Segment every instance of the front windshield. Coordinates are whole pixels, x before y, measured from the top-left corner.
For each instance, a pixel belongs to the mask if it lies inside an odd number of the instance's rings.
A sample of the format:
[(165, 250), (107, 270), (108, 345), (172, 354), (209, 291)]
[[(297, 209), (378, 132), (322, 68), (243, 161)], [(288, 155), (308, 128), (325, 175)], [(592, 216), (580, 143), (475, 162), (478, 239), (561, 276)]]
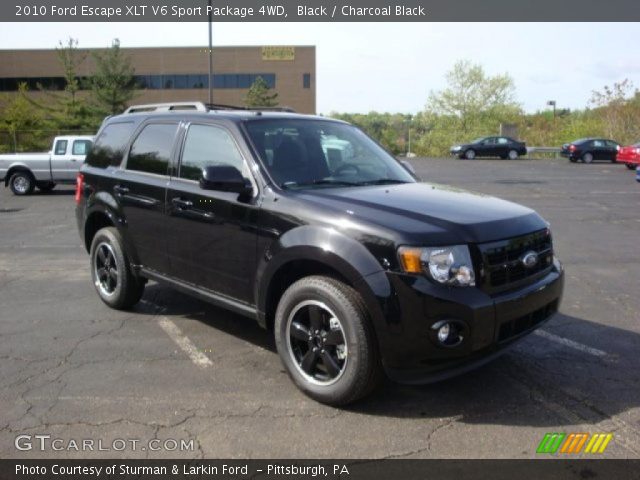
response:
[(469, 143), (473, 144), (479, 143), (481, 142), (488, 138), (489, 137), (480, 137), (475, 139), (471, 142)]
[(414, 178), (391, 156), (362, 132), (351, 125), (330, 121), (288, 118), (290, 119), (256, 120), (245, 122), (250, 137), (270, 175), (279, 186), (290, 189), (404, 183), (415, 182)]

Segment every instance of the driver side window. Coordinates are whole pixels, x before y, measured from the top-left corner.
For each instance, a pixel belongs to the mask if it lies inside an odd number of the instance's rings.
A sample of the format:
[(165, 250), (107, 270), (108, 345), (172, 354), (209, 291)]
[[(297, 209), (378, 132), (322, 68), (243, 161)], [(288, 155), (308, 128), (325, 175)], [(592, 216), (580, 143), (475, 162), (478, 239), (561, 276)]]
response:
[(200, 180), (202, 169), (207, 166), (218, 165), (229, 165), (238, 169), (245, 178), (250, 176), (248, 168), (239, 150), (232, 137), (225, 129), (210, 125), (201, 125), (193, 124), (188, 129), (183, 150), (179, 173), (180, 178), (192, 180)]

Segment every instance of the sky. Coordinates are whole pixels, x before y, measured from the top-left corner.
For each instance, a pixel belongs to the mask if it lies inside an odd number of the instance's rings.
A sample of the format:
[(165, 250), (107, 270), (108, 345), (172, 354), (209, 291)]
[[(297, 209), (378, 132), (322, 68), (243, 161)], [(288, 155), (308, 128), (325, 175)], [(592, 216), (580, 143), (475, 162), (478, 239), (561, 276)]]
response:
[[(546, 109), (547, 100), (556, 100), (558, 108), (585, 108), (594, 90), (627, 78), (640, 88), (640, 25), (635, 23), (265, 23), (213, 23), (213, 46), (244, 45), (316, 45), (317, 67), (317, 113), (383, 111), (413, 113), (423, 110), (430, 91), (442, 89), (446, 85), (445, 76), (457, 60), (467, 59), (482, 65), (489, 75), (508, 73), (515, 80), (517, 100), (528, 113)], [(70, 35), (78, 39), (81, 48), (108, 47), (114, 38), (120, 39), (121, 47), (164, 46), (207, 46), (207, 23), (0, 23), (0, 49), (52, 48)]]

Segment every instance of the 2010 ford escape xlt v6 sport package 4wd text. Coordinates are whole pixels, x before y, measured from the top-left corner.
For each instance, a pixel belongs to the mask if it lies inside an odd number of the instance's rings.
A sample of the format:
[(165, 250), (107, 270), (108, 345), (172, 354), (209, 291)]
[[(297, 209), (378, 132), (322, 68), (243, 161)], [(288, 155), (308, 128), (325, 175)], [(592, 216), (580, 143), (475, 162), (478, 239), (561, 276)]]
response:
[(536, 212), (514, 203), (445, 186), (419, 182), (414, 174), (356, 127), (340, 121), (285, 112), (227, 110), (197, 103), (175, 107), (148, 106), (106, 119), (77, 179), (76, 193), (78, 229), (90, 256), (92, 279), (99, 296), (109, 306), (120, 309), (131, 307), (141, 298), (147, 280), (161, 282), (257, 320), (274, 334), (280, 357), (294, 383), (313, 399), (333, 405), (346, 405), (371, 392), (383, 375), (402, 383), (425, 383), (461, 373), (484, 363), (545, 322), (557, 311), (563, 288), (563, 270), (554, 253), (549, 226)]

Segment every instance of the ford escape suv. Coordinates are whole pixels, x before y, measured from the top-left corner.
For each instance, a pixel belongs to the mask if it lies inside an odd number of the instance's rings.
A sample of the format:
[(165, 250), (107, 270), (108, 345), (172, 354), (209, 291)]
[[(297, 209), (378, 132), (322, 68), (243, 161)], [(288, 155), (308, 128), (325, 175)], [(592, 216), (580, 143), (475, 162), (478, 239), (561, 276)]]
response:
[(77, 178), (76, 211), (80, 235), (89, 254), (92, 279), (101, 301), (116, 309), (130, 308), (141, 298), (147, 280), (161, 282), (258, 321), (274, 335), (278, 353), (293, 382), (310, 397), (327, 404), (345, 405), (367, 395), (384, 375), (402, 383), (425, 383), (461, 373), (483, 364), (544, 323), (557, 311), (563, 288), (563, 269), (555, 256), (549, 226), (536, 212), (514, 203), (445, 186), (420, 182), (408, 166), (399, 162), (357, 128), (345, 122), (287, 112), (227, 110), (197, 103), (172, 108), (148, 106), (106, 119)]

